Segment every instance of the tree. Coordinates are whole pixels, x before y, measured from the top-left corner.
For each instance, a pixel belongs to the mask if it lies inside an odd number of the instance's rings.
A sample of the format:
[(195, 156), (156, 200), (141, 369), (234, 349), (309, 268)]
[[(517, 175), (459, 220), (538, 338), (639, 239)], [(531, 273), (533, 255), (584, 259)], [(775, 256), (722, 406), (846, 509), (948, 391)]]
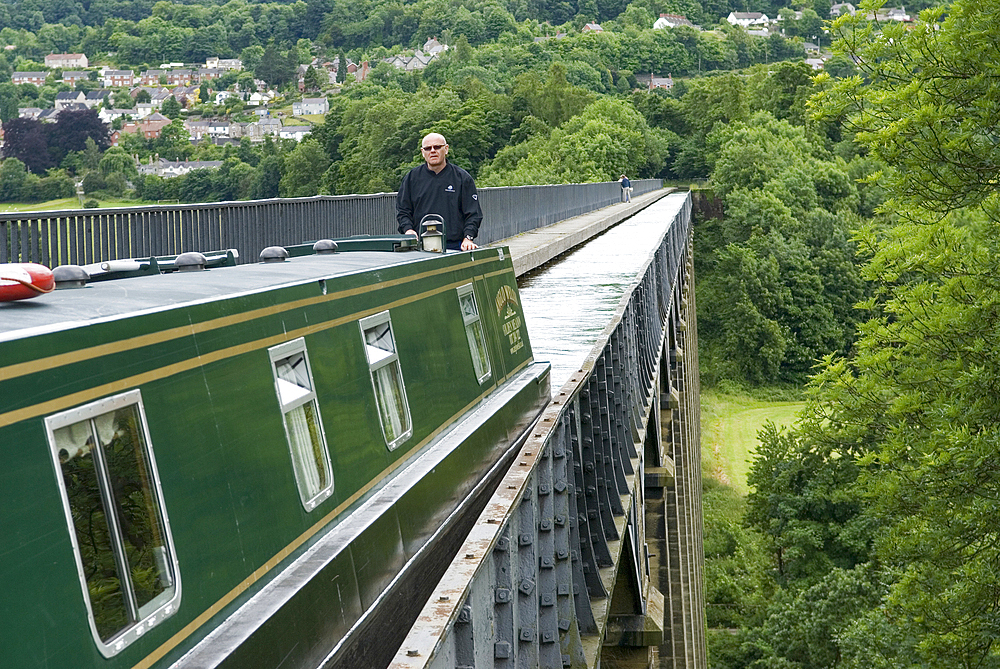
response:
[(282, 176), (281, 172), (283, 164), (281, 157), (277, 155), (267, 155), (260, 162), (256, 170), (256, 175), (253, 198), (260, 199), (278, 197), (280, 193), (280, 183)]
[(628, 103), (607, 99), (600, 99), (589, 105), (581, 113), (547, 135), (538, 134), (524, 143), (500, 150), (491, 165), (482, 172), (484, 185), (516, 185), (546, 183), (573, 183), (612, 180), (622, 173), (640, 176), (661, 163), (667, 148), (664, 135), (648, 128), (643, 117)]
[(995, 622), (1000, 616), (1000, 595), (996, 573), (1000, 558), (1000, 471), (995, 464), (1000, 435), (1000, 410), (995, 389), (1000, 387), (1000, 342), (994, 325), (1000, 309), (1000, 274), (997, 178), (994, 137), (1000, 102), (992, 91), (1000, 69), (1000, 37), (995, 19), (1000, 3), (960, 0), (945, 8), (926, 10), (914, 26), (881, 25), (881, 34), (866, 22), (845, 17), (834, 24), (842, 36), (838, 46), (855, 55), (867, 76), (838, 80), (820, 97), (818, 110), (831, 117), (845, 117), (870, 155), (885, 162), (880, 181), (891, 198), (884, 209), (895, 217), (893, 227), (866, 226), (857, 236), (871, 255), (863, 274), (877, 286), (874, 295), (862, 303), (871, 317), (861, 328), (852, 355), (827, 357), (812, 385), (815, 399), (809, 403), (800, 433), (813, 444), (860, 454), (858, 489), (885, 526), (876, 545), (883, 579), (891, 585), (880, 609), (859, 618), (845, 638), (850, 642), (850, 666), (997, 667)]
[(0, 122), (4, 122), (18, 117), (18, 106), (19, 96), (17, 88), (13, 83), (9, 82), (0, 83)]
[(182, 107), (179, 101), (175, 97), (171, 96), (164, 100), (161, 106), (161, 113), (165, 116), (171, 119), (177, 119), (180, 115)]
[(338, 62), (338, 66), (336, 80), (339, 83), (345, 83), (348, 72), (347, 70), (348, 66), (346, 57), (343, 52), (339, 54)]
[(84, 148), (81, 152), (80, 165), (87, 170), (94, 170), (98, 168), (101, 156), (101, 151), (94, 139), (90, 137), (86, 138)]
[(284, 167), (279, 186), (281, 197), (301, 197), (319, 194), (321, 179), (328, 165), (328, 161), (318, 141), (312, 138), (306, 138), (297, 145), (295, 149), (287, 154), (284, 159)]
[(112, 94), (112, 102), (115, 109), (132, 109), (135, 102), (127, 88), (123, 88), (116, 91)]
[(47, 138), (41, 122), (35, 119), (25, 118), (14, 118), (3, 123), (5, 142), (1, 152), (4, 158), (17, 158), (31, 172), (37, 174), (43, 174), (53, 163), (47, 149)]
[(192, 151), (189, 133), (180, 119), (175, 119), (161, 130), (160, 136), (152, 140), (152, 148), (158, 152), (161, 157), (170, 160), (178, 160), (190, 156)]
[(148, 90), (142, 89), (138, 91), (135, 97), (135, 103), (151, 103), (151, 96)]
[(61, 111), (54, 124), (43, 124), (47, 137), (47, 145), (53, 164), (59, 164), (69, 152), (80, 151), (84, 150), (88, 139), (93, 141), (99, 151), (103, 151), (111, 145), (109, 128), (100, 118), (96, 110), (92, 109), (69, 109)]
[(253, 72), (261, 61), (264, 55), (265, 51), (264, 47), (257, 45), (252, 45), (247, 47), (241, 52), (240, 56), (244, 69), (249, 72)]
[(130, 177), (137, 175), (137, 170), (134, 159), (120, 147), (116, 146), (108, 149), (104, 154), (99, 163), (98, 168), (102, 175), (106, 177), (112, 174), (121, 174)]
[(0, 164), (0, 201), (9, 202), (19, 201), (22, 196), (23, 190), (28, 174), (26, 169), (24, 163), (16, 158), (6, 158)]
[(324, 87), (325, 83), (323, 79), (325, 75), (321, 76), (320, 71), (310, 65), (305, 74), (303, 84), (306, 90), (317, 91)]
[(255, 76), (270, 85), (279, 88), (292, 80), (295, 74), (297, 59), (294, 51), (287, 51), (283, 52), (278, 49), (277, 45), (272, 42), (264, 51), (259, 63), (255, 67), (254, 72)]
[(945, 7), (934, 9), (911, 30), (894, 21), (878, 26), (847, 14), (836, 21), (834, 30), (842, 36), (838, 46), (853, 56), (865, 76), (840, 79), (817, 99), (825, 115), (845, 118), (845, 125), (882, 161), (897, 168), (883, 174), (886, 185), (916, 205), (939, 213), (995, 199), (1000, 168), (995, 159), (995, 127), (1000, 114), (1000, 101), (990, 93), (990, 84), (1000, 73), (1000, 46), (994, 40), (996, 29), (991, 12), (1000, 6), (996, 0), (980, 3), (961, 0), (950, 5), (947, 18), (942, 21)]

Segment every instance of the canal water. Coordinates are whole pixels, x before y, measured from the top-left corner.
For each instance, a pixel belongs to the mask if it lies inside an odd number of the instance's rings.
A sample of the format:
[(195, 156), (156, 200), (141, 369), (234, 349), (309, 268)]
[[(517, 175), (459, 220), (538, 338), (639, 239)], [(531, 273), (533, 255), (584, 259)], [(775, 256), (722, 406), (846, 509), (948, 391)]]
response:
[(551, 380), (553, 392), (557, 391), (581, 366), (601, 333), (609, 323), (625, 291), (643, 269), (662, 236), (682, 209), (688, 195), (684, 192), (669, 195), (589, 241), (525, 275), (518, 280), (523, 309), (535, 361), (548, 361), (552, 364)]

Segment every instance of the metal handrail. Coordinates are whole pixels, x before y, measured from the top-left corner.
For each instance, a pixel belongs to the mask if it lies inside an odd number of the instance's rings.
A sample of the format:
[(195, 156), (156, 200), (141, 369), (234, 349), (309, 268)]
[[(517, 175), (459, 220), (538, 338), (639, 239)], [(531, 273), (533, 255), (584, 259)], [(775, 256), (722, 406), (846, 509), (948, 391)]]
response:
[[(0, 262), (35, 262), (50, 266), (69, 264), (84, 265), (114, 259), (175, 255), (185, 252), (233, 248), (240, 250), (240, 262), (256, 262), (260, 251), (268, 246), (366, 234), (377, 235), (396, 234), (395, 192), (364, 195), (324, 196), (178, 205), (163, 205), (0, 214)], [(600, 183), (480, 188), (480, 200), (485, 216), (477, 243), (487, 244), (619, 202), (622, 192), (617, 182)], [(662, 179), (632, 181), (635, 195), (662, 188)]]

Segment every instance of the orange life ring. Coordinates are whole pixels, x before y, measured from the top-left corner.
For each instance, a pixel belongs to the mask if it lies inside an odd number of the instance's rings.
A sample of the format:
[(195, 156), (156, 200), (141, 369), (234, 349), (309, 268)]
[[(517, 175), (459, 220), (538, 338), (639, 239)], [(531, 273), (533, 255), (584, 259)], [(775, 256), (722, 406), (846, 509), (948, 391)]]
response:
[(34, 263), (10, 263), (8, 264), (0, 264), (0, 302), (27, 299), (50, 292), (56, 287), (52, 271), (48, 268), (42, 265)]

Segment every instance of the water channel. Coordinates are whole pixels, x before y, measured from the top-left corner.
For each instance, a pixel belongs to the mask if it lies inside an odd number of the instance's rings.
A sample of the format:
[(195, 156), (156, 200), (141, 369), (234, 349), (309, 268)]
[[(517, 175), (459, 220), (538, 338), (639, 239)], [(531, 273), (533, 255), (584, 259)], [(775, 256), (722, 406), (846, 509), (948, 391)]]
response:
[(640, 274), (664, 233), (673, 222), (689, 196), (684, 192), (669, 195), (601, 234), (520, 278), (518, 282), (526, 323), (535, 360), (551, 362), (552, 368), (551, 379), (553, 392), (557, 391), (583, 363), (612, 317), (627, 288)]

